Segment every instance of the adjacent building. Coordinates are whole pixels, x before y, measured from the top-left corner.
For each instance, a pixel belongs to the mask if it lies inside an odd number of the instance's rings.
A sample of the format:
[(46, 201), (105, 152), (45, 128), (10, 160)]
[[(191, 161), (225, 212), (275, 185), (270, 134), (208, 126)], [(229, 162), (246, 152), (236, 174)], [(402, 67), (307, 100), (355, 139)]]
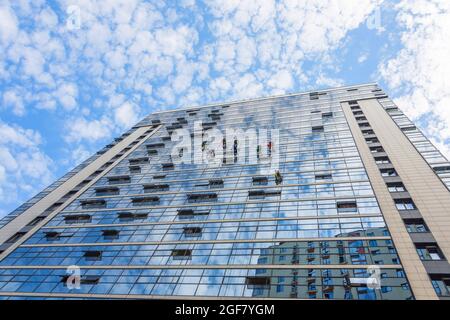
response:
[(450, 293), (450, 163), (375, 83), (152, 113), (118, 138), (0, 221), (0, 299), (142, 298), (199, 299), (203, 298), (364, 299), (449, 299)]

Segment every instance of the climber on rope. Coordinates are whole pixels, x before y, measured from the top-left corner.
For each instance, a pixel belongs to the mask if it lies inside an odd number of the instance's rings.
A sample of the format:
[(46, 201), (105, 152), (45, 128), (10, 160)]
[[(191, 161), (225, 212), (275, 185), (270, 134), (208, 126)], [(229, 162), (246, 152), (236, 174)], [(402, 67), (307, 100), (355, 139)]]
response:
[(280, 185), (282, 183), (283, 179), (283, 178), (279, 170), (276, 170), (274, 175), (275, 177), (275, 181), (276, 185)]

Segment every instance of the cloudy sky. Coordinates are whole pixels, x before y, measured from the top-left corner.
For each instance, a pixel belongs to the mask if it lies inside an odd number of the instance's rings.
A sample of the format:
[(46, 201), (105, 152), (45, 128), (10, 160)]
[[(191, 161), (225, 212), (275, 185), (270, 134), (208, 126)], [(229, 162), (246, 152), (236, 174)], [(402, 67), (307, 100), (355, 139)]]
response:
[(296, 0), (288, 1), (260, 0), (175, 0), (171, 1), (99, 0), (60, 1), (0, 0), (0, 216), (7, 213), (128, 128), (149, 112), (157, 110), (198, 105), (208, 103), (377, 81), (446, 155), (450, 155), (450, 86), (445, 78), (450, 74), (450, 1), (446, 0)]

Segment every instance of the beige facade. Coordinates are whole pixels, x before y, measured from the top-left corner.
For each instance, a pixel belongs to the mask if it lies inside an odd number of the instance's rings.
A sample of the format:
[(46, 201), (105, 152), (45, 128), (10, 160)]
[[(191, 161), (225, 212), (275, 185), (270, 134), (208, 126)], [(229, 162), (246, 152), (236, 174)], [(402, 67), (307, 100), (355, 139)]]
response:
[[(449, 246), (450, 242), (450, 192), (441, 180), (406, 136), (384, 109), (377, 99), (358, 100), (359, 106), (400, 178), (410, 195), (442, 251), (446, 257), (450, 256)], [(376, 163), (373, 155), (350, 108), (349, 104), (345, 101), (342, 105), (375, 193), (390, 231), (403, 266), (416, 299), (437, 299), (437, 295), (431, 284), (429, 275), (423, 262), (419, 259), (413, 239), (406, 229), (405, 225)]]

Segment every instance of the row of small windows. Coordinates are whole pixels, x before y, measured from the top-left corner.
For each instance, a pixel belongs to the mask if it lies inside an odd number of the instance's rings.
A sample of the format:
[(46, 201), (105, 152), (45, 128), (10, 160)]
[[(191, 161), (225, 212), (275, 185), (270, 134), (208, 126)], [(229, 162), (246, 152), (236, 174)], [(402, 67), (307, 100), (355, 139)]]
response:
[[(395, 199), (394, 201), (397, 209), (402, 211), (405, 210), (415, 210), (417, 209), (412, 199), (410, 198), (404, 198), (400, 199)], [(392, 193), (402, 192), (406, 192), (406, 188), (404, 186), (402, 182), (393, 182), (391, 183), (386, 183), (388, 190)], [(378, 144), (379, 142), (378, 138), (374, 136), (374, 131), (370, 128), (370, 124), (367, 121), (367, 127), (371, 129), (366, 129), (366, 135), (370, 135), (372, 136), (365, 139), (367, 143), (374, 144)], [(380, 168), (380, 172), (383, 177), (397, 177), (398, 175), (394, 168)], [(377, 165), (384, 165), (391, 164), (391, 162), (387, 156), (374, 155), (374, 160)], [(374, 154), (381, 153), (385, 152), (382, 146), (378, 145), (373, 146), (369, 146), (370, 151)], [(352, 108), (354, 114), (363, 115), (363, 114), (356, 102)], [(367, 120), (365, 116), (363, 120)], [(360, 115), (357, 119), (362, 117)]]
[[(148, 213), (119, 212), (117, 214), (119, 221), (124, 222), (136, 221), (140, 220), (144, 220), (148, 217)], [(92, 216), (89, 214), (73, 214), (64, 216), (64, 220), (66, 224), (89, 223), (92, 221)], [(211, 212), (208, 210), (204, 210), (182, 209), (178, 209), (178, 215), (180, 218), (187, 219), (192, 218), (196, 216), (204, 216), (209, 214)]]
[[(197, 202), (217, 200), (217, 193), (192, 193), (187, 195), (187, 200), (190, 202)], [(80, 201), (83, 209), (97, 209), (106, 207), (106, 200), (102, 199), (88, 199)], [(96, 187), (95, 192), (96, 196), (112, 196), (121, 194), (119, 187), (107, 186), (105, 187)], [(154, 193), (169, 191), (170, 187), (169, 184), (145, 184), (143, 187), (143, 193)], [(150, 205), (159, 203), (159, 197), (136, 197), (131, 199), (133, 205), (137, 206), (142, 205)], [(221, 188), (225, 185), (223, 179), (210, 179), (208, 182), (195, 184), (195, 187), (209, 187), (213, 189), (217, 188)], [(249, 198), (251, 199), (261, 197), (281, 195), (280, 191), (275, 192), (262, 190), (256, 190), (254, 191), (249, 191)], [(255, 186), (262, 186), (268, 184), (268, 177), (264, 176), (252, 177), (252, 184)], [(314, 175), (317, 182), (323, 181), (332, 181), (332, 174), (328, 173)], [(128, 181), (129, 183), (129, 176), (123, 176), (119, 178), (121, 182)], [(393, 174), (388, 171), (389, 175)]]
[[(32, 247), (27, 254), (19, 253), (12, 256), (2, 263), (2, 265), (10, 265), (21, 262), (27, 265), (43, 264), (47, 265), (58, 264), (65, 260), (69, 263), (76, 263), (79, 258), (89, 261), (103, 261), (107, 263), (113, 259), (117, 260), (116, 265), (129, 258), (135, 260), (129, 265), (155, 264), (163, 259), (167, 262), (174, 257), (191, 260), (195, 263), (208, 260), (214, 265), (227, 264), (230, 258), (236, 262), (232, 264), (297, 264), (301, 263), (314, 264), (375, 264), (381, 265), (392, 264), (398, 264), (399, 260), (396, 251), (392, 245), (385, 244), (379, 240), (370, 240), (366, 242), (358, 241), (348, 241), (347, 245), (340, 243), (317, 247), (313, 246), (306, 246), (303, 242), (299, 247), (295, 243), (289, 247), (249, 248), (221, 249), (220, 244), (212, 244), (191, 246), (187, 247), (160, 245), (158, 249), (153, 245), (120, 247), (112, 246), (99, 246), (79, 247), (69, 246), (65, 248), (54, 247), (40, 251)], [(203, 229), (199, 227), (185, 227), (183, 231), (186, 237), (197, 237), (201, 235)], [(259, 246), (268, 244), (260, 243)], [(139, 257), (145, 257), (139, 261)]]
[[(143, 189), (144, 193), (163, 192), (171, 190), (169, 184), (144, 184)], [(120, 189), (117, 187), (99, 187), (95, 189), (96, 196), (111, 196), (120, 194)], [(224, 184), (223, 179), (211, 179), (205, 183), (199, 183), (194, 186), (196, 187), (222, 188)], [(265, 182), (266, 185), (269, 179), (266, 177), (253, 178), (253, 182), (256, 186), (257, 184), (261, 185)]]
[[(91, 214), (72, 214), (64, 216), (64, 220), (67, 224), (78, 223), (87, 223), (91, 222)], [(337, 213), (353, 212), (357, 212), (357, 201), (336, 201)], [(190, 202), (194, 202), (213, 201), (217, 199), (217, 193), (203, 193), (201, 194), (188, 194), (187, 197)], [(263, 190), (248, 191), (250, 199), (259, 199), (267, 197), (278, 196), (282, 193), (279, 191), (274, 191), (270, 192)], [(118, 217), (121, 221), (147, 219), (148, 214), (136, 214), (128, 212), (119, 212)], [(133, 204), (137, 206), (144, 205), (152, 205), (159, 202), (159, 197), (143, 197), (139, 198), (132, 198)], [(209, 214), (209, 211), (201, 211), (199, 213), (191, 209), (180, 209), (177, 215), (184, 217)], [(84, 206), (83, 209), (102, 208), (106, 206), (106, 200), (95, 200), (93, 201), (89, 201), (89, 206)], [(398, 210), (411, 210), (416, 207), (403, 199), (401, 199), (396, 202), (398, 208), (406, 208)], [(81, 204), (86, 205), (86, 202)]]
[[(95, 189), (97, 196), (117, 195), (121, 192), (118, 187), (99, 187)], [(220, 188), (224, 186), (224, 179), (210, 179), (206, 182), (198, 183), (193, 186), (198, 187), (203, 187)], [(166, 191), (170, 189), (169, 184), (147, 184), (143, 186), (145, 192), (158, 191)], [(131, 182), (130, 176), (117, 176), (113, 177), (109, 177), (108, 180), (109, 184), (112, 185), (127, 184)], [(268, 176), (253, 176), (252, 179), (252, 185), (267, 185), (269, 181)], [(328, 180), (332, 180), (332, 173), (319, 173), (314, 176), (316, 181)], [(161, 179), (165, 178), (165, 175), (156, 175), (152, 177), (155, 179)]]

